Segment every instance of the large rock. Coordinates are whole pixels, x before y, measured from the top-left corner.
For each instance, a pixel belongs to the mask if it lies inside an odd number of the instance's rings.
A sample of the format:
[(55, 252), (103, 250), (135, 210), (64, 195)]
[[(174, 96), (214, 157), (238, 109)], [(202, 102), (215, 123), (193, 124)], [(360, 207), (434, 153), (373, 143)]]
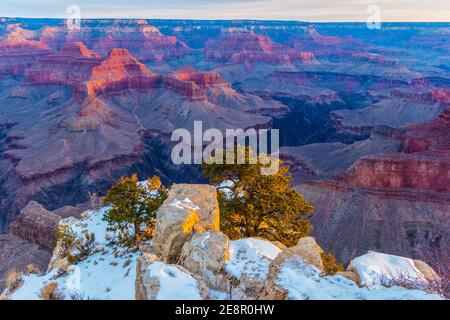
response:
[(336, 276), (341, 276), (345, 278), (354, 282), (359, 285), (360, 281), (360, 280), (357, 274), (351, 271), (341, 271), (336, 273)]
[(269, 272), (269, 268), (271, 261), (277, 257), (281, 251), (279, 247), (269, 241), (256, 238), (245, 238), (234, 241), (230, 241), (230, 260), (227, 264), (226, 271), (231, 280), (230, 299), (251, 300), (257, 299), (260, 294), (266, 286), (266, 282)]
[(432, 282), (441, 280), (437, 273), (433, 270), (433, 268), (423, 261), (421, 260), (413, 260), (414, 264), (414, 267), (417, 268), (426, 280)]
[(11, 233), (23, 239), (46, 248), (49, 249), (53, 247), (55, 239), (55, 231), (57, 230), (59, 221), (62, 220), (60, 216), (54, 214), (47, 210), (40, 204), (34, 201), (30, 201), (26, 207), (21, 212), (15, 221), (11, 225)]
[(274, 259), (273, 264), (280, 264), (288, 259), (293, 256), (298, 256), (306, 263), (315, 267), (321, 271), (324, 271), (322, 256), (323, 251), (321, 247), (317, 244), (316, 240), (312, 237), (304, 237), (299, 240), (296, 246), (289, 248), (285, 249)]
[(408, 280), (408, 282), (424, 283), (428, 281), (435, 281), (439, 279), (434, 270), (424, 262), (419, 260), (413, 260), (409, 258), (393, 255), (381, 253), (373, 251), (369, 251), (369, 252), (352, 260), (348, 266), (347, 271), (351, 271), (357, 274), (360, 279), (361, 285), (368, 287), (389, 284), (398, 280)]
[(320, 273), (324, 272), (323, 263), (321, 255), (324, 252), (313, 237), (304, 237), (299, 240), (296, 246), (284, 249), (276, 258), (272, 260), (269, 266), (269, 271), (264, 289), (261, 290), (258, 298), (262, 300), (284, 300), (288, 298), (288, 290), (279, 284), (278, 281), (279, 274), (283, 265), (287, 262), (293, 259), (299, 259), (303, 263), (315, 267)]
[(228, 291), (230, 287), (230, 281), (225, 271), (226, 264), (230, 261), (230, 257), (228, 237), (224, 233), (213, 231), (207, 231), (207, 232), (195, 234), (190, 241), (185, 243), (182, 250), (180, 262), (181, 265), (204, 281), (208, 287), (221, 291)]
[(165, 262), (172, 263), (177, 262), (180, 256), (183, 245), (190, 240), (194, 233), (203, 232), (210, 230), (219, 231), (220, 218), (216, 190), (212, 185), (197, 185), (179, 184), (173, 186), (169, 192), (168, 197), (161, 207), (157, 210), (157, 221), (153, 236), (153, 242), (155, 250), (160, 259)]
[(145, 254), (137, 260), (137, 272), (135, 286), (135, 300), (200, 300), (207, 297), (207, 290), (199, 284), (199, 283), (189, 272), (189, 271), (178, 265), (167, 265), (157, 260), (156, 255), (150, 254)]
[(28, 264), (32, 264), (36, 266), (41, 270), (45, 271), (52, 255), (51, 251), (40, 246), (32, 243), (14, 235), (10, 234), (0, 235), (0, 292), (2, 292), (5, 287), (4, 277), (9, 270), (14, 269), (20, 270), (26, 272)]
[(136, 268), (137, 272), (136, 271), (135, 292), (135, 296), (136, 300), (152, 300), (148, 297), (155, 297), (155, 291), (159, 289), (159, 283), (153, 282), (149, 279), (148, 274), (146, 271), (149, 265), (157, 260), (156, 255), (144, 253), (138, 260)]

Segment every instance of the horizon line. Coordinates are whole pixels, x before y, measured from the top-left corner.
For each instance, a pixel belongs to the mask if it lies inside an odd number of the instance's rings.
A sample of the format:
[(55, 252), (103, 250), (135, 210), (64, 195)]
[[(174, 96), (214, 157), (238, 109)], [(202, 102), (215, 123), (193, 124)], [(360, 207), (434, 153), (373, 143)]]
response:
[[(167, 20), (190, 21), (256, 21), (279, 22), (287, 22), (310, 23), (358, 23), (364, 24), (368, 21), (340, 21), (336, 20), (332, 21), (310, 20), (277, 19), (254, 19), (250, 18), (230, 19), (213, 19), (180, 18), (162, 18), (140, 17), (92, 17), (88, 18), (82, 18), (79, 20), (140, 20), (138, 19), (147, 20)], [(14, 16), (0, 16), (0, 19), (26, 19), (67, 20), (67, 17), (36, 17)], [(392, 23), (450, 23), (450, 21), (407, 21), (397, 20), (395, 21), (382, 21), (381, 24)]]

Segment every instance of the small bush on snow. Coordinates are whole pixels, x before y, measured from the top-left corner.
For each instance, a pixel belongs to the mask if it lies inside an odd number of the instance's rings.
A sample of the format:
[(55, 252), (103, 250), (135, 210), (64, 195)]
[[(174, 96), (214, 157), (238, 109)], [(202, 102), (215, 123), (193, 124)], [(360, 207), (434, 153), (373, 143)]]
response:
[(322, 253), (322, 258), (324, 269), (325, 274), (328, 275), (334, 275), (338, 272), (344, 271), (344, 267), (341, 263), (337, 262), (335, 256), (330, 252), (326, 253)]
[(58, 284), (55, 282), (53, 282), (45, 286), (41, 289), (41, 292), (40, 297), (44, 300), (63, 300), (63, 296), (58, 290)]

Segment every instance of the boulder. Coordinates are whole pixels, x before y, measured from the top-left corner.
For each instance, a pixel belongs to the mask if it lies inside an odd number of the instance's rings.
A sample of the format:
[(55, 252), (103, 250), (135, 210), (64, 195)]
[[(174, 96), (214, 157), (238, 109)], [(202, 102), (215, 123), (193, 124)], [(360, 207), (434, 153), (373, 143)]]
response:
[(321, 255), (323, 252), (322, 248), (317, 243), (313, 237), (304, 237), (299, 240), (296, 246), (284, 249), (276, 258), (272, 260), (269, 266), (269, 271), (265, 285), (260, 292), (258, 299), (265, 300), (285, 300), (288, 296), (288, 290), (280, 285), (277, 281), (282, 267), (287, 261), (294, 259), (299, 259), (304, 263), (312, 266), (318, 269), (321, 273), (324, 271), (322, 259)]
[(207, 286), (216, 290), (228, 292), (230, 285), (230, 281), (225, 271), (226, 264), (230, 260), (230, 256), (228, 238), (225, 234), (215, 231), (207, 231), (207, 232), (195, 234), (190, 241), (184, 244), (181, 255), (180, 264), (204, 282)]
[(159, 288), (159, 282), (149, 279), (148, 274), (146, 271), (149, 265), (157, 260), (156, 255), (152, 254), (148, 254), (144, 253), (137, 261), (136, 271), (135, 290), (135, 296), (136, 300), (155, 300), (150, 298), (155, 298), (155, 293)]
[(316, 240), (312, 237), (304, 237), (299, 240), (296, 246), (284, 249), (273, 261), (274, 264), (281, 264), (289, 258), (293, 256), (298, 256), (307, 264), (311, 265), (315, 267), (321, 271), (324, 271), (322, 256), (323, 251), (321, 247), (317, 244)]
[(405, 257), (382, 253), (373, 251), (369, 251), (369, 252), (352, 260), (348, 266), (347, 271), (351, 271), (357, 274), (360, 280), (361, 286), (369, 287), (390, 284), (388, 282), (400, 280), (400, 284), (404, 278), (409, 282), (423, 283), (425, 281), (434, 281), (438, 279), (438, 277), (433, 269), (424, 262), (419, 260), (415, 260)]
[(194, 233), (200, 233), (210, 230), (219, 231), (220, 217), (216, 190), (214, 186), (208, 185), (197, 185), (180, 184), (172, 186), (169, 192), (168, 197), (161, 207), (157, 211), (157, 220), (153, 236), (153, 244), (156, 253), (161, 260), (167, 263), (173, 263), (178, 261), (184, 244), (191, 239)]
[(135, 300), (199, 300), (208, 298), (208, 290), (197, 281), (186, 269), (181, 266), (175, 265), (169, 265), (157, 260), (157, 256), (152, 254), (145, 254), (138, 259), (136, 270), (137, 272), (135, 284)]
[(360, 280), (357, 274), (351, 271), (341, 271), (334, 274), (337, 276), (341, 276), (354, 282), (358, 285), (360, 284)]
[[(70, 264), (68, 260), (64, 255), (64, 248), (61, 242), (57, 242), (52, 254), (47, 270), (47, 273), (54, 269), (60, 269), (60, 270), (65, 272), (67, 271)], [(70, 227), (72, 226), (79, 221), (79, 220), (73, 217), (71, 217), (64, 219), (60, 220), (59, 225), (59, 226), (66, 225)]]
[(226, 271), (229, 276), (231, 283), (231, 299), (248, 300), (256, 300), (266, 285), (266, 280), (269, 274), (269, 268), (271, 261), (277, 257), (281, 251), (276, 245), (269, 241), (256, 238), (244, 238), (234, 241), (230, 241), (230, 260), (227, 264)]
[(62, 218), (47, 210), (40, 204), (34, 201), (30, 201), (11, 225), (11, 233), (23, 239), (48, 249), (51, 249), (54, 244), (55, 238), (55, 232), (58, 228), (58, 224), (61, 219)]
[(413, 260), (414, 264), (414, 265), (420, 272), (427, 281), (429, 281), (433, 282), (434, 281), (438, 281), (440, 278), (437, 274), (433, 269), (433, 268), (428, 265), (428, 264), (421, 260)]

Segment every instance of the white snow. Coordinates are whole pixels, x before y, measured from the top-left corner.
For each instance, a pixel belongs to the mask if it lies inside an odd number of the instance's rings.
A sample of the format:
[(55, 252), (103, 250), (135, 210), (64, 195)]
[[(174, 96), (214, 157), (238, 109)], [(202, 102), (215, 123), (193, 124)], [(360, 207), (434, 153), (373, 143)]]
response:
[(186, 199), (178, 200), (180, 199), (175, 199), (170, 205), (177, 208), (182, 209), (186, 209), (195, 211), (201, 209), (193, 203), (189, 198), (184, 198)]
[(244, 272), (248, 277), (264, 279), (268, 272), (270, 261), (276, 257), (281, 251), (279, 248), (270, 242), (261, 239), (253, 238), (247, 238), (229, 242), (230, 260), (226, 266), (226, 272), (240, 280)]
[(135, 298), (136, 261), (139, 253), (129, 253), (122, 256), (115, 256), (113, 252), (113, 248), (105, 238), (107, 231), (107, 223), (101, 219), (109, 208), (105, 207), (97, 211), (87, 212), (85, 220), (78, 220), (70, 225), (75, 233), (80, 236), (85, 230), (90, 233), (94, 233), (96, 241), (95, 248), (102, 251), (93, 254), (83, 261), (79, 261), (76, 265), (71, 268), (68, 273), (58, 277), (58, 271), (54, 270), (44, 276), (30, 275), (25, 276), (23, 286), (14, 292), (10, 298), (14, 300), (31, 300), (40, 299), (40, 291), (47, 284), (54, 282), (58, 283), (58, 290), (63, 294), (65, 299), (131, 300)]
[(227, 198), (231, 197), (233, 193), (234, 182), (230, 180), (225, 180), (219, 184), (215, 186), (216, 188), (224, 193)]
[(198, 287), (198, 282), (190, 275), (182, 271), (177, 267), (173, 265), (167, 265), (161, 262), (154, 262), (147, 269), (148, 275), (151, 277), (156, 277), (159, 281), (160, 287), (157, 296), (157, 300), (202, 300)]
[(372, 286), (381, 284), (384, 279), (388, 279), (402, 275), (406, 276), (410, 279), (416, 279), (422, 282), (425, 278), (421, 272), (416, 268), (412, 259), (388, 254), (380, 253), (373, 251), (369, 251), (368, 253), (354, 259), (352, 263), (353, 268), (360, 278), (362, 286)]
[(408, 289), (400, 287), (393, 287), (389, 288), (378, 286), (367, 288), (360, 288), (353, 282), (341, 276), (321, 276), (319, 270), (311, 266), (306, 264), (298, 257), (293, 257), (284, 263), (278, 276), (277, 283), (288, 291), (288, 299), (297, 300), (389, 300), (436, 300), (441, 299), (438, 295), (430, 294), (421, 291)]

